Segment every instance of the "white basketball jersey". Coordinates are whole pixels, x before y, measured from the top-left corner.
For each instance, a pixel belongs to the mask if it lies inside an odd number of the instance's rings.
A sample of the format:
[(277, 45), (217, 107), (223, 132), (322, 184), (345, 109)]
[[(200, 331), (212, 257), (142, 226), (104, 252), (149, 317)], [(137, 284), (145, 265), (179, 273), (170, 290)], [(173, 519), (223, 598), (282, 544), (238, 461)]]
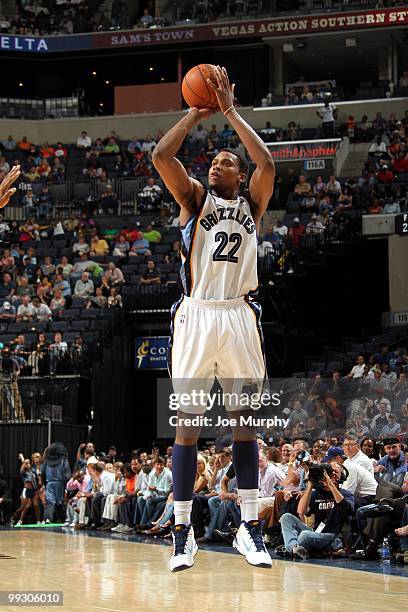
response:
[(196, 299), (220, 301), (245, 296), (257, 290), (258, 285), (257, 268), (257, 236), (255, 223), (253, 219), (248, 201), (240, 195), (233, 201), (225, 200), (207, 191), (203, 207), (181, 228), (182, 236), (182, 265), (180, 273), (185, 294)]

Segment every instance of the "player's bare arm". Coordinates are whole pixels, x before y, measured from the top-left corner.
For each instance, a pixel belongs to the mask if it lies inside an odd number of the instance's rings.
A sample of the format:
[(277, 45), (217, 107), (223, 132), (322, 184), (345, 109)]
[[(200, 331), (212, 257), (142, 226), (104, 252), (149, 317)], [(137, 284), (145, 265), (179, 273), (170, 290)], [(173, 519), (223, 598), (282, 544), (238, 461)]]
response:
[(182, 164), (176, 157), (178, 151), (187, 135), (195, 125), (206, 119), (212, 115), (215, 111), (208, 109), (203, 109), (191, 108), (187, 115), (185, 116), (163, 136), (155, 148), (152, 156), (154, 165), (168, 189), (172, 194), (176, 201), (182, 207), (180, 222), (183, 225), (191, 214), (195, 212), (203, 196), (204, 189), (200, 182), (190, 177)]
[(273, 191), (275, 172), (275, 167), (273, 159), (266, 145), (251, 127), (239, 114), (234, 105), (234, 92), (235, 84), (230, 85), (229, 79), (226, 69), (218, 66), (216, 71), (217, 85), (213, 84), (211, 80), (206, 81), (216, 94), (220, 109), (225, 115), (231, 125), (237, 133), (241, 141), (247, 150), (250, 157), (257, 166), (251, 178), (249, 188), (249, 192), (251, 200), (250, 204), (256, 225), (258, 226), (259, 222), (266, 210)]
[(11, 185), (17, 180), (21, 173), (19, 164), (15, 166), (13, 166), (9, 173), (8, 173), (0, 184), (0, 208), (5, 207), (8, 203), (13, 194), (16, 192), (16, 188), (12, 188)]

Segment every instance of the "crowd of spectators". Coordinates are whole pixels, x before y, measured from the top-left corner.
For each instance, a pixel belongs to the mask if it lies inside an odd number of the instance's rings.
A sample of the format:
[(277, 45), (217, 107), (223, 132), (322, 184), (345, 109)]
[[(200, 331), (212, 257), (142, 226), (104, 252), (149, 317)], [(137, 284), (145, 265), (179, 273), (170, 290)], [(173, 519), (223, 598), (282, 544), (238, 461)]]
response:
[[(266, 431), (257, 435), (259, 454), (259, 486), (258, 517), (265, 522), (265, 542), (280, 556), (306, 559), (310, 557), (350, 557), (367, 561), (380, 559), (382, 541), (388, 541), (394, 560), (408, 563), (408, 451), (401, 440), (393, 434), (381, 440), (363, 433), (344, 432), (340, 435), (329, 434), (313, 438), (311, 433), (289, 437)], [(155, 446), (149, 454), (142, 448), (121, 455), (113, 445), (105, 452), (97, 452), (93, 443), (79, 445), (73, 471), (69, 469), (66, 451), (60, 449), (60, 462), (53, 465), (52, 480), (47, 467), (50, 454), (63, 445), (55, 443), (42, 454), (34, 453), (30, 461), (20, 454), (23, 491), (19, 508), (15, 510), (4, 480), (0, 481), (0, 504), (4, 524), (20, 525), (33, 520), (38, 524), (58, 522), (69, 529), (141, 536), (170, 537), (174, 522), (172, 484), (172, 447), (168, 445), (162, 457), (159, 446)], [(227, 542), (231, 544), (241, 520), (231, 446), (223, 446), (227, 439), (225, 432), (212, 443), (204, 444), (199, 450), (193, 497), (192, 522), (198, 543)]]

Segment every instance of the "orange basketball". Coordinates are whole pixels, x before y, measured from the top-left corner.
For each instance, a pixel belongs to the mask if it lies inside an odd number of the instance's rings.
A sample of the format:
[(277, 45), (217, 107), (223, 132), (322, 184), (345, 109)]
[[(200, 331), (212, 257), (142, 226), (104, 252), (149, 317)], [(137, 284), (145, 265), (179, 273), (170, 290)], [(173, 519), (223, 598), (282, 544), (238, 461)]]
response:
[(215, 85), (217, 82), (215, 72), (215, 66), (210, 64), (201, 64), (189, 70), (185, 76), (182, 83), (182, 94), (185, 101), (189, 107), (204, 108), (209, 108), (218, 109), (218, 102), (215, 94), (208, 84), (206, 79), (209, 78)]

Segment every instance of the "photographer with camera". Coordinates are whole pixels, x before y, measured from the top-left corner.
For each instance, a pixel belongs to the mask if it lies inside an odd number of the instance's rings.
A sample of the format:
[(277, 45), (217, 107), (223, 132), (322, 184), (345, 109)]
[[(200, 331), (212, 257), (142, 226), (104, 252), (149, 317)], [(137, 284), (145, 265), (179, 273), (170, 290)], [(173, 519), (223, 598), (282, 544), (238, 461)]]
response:
[(309, 527), (297, 517), (285, 512), (280, 519), (285, 549), (287, 553), (301, 559), (308, 559), (311, 553), (325, 553), (343, 548), (342, 540), (339, 536), (343, 526), (353, 511), (354, 503), (354, 497), (350, 492), (339, 487), (340, 479), (339, 474), (333, 470), (331, 464), (324, 464), (317, 465), (311, 465), (309, 469), (306, 491), (299, 501), (297, 510), (300, 517), (314, 515), (314, 528)]

